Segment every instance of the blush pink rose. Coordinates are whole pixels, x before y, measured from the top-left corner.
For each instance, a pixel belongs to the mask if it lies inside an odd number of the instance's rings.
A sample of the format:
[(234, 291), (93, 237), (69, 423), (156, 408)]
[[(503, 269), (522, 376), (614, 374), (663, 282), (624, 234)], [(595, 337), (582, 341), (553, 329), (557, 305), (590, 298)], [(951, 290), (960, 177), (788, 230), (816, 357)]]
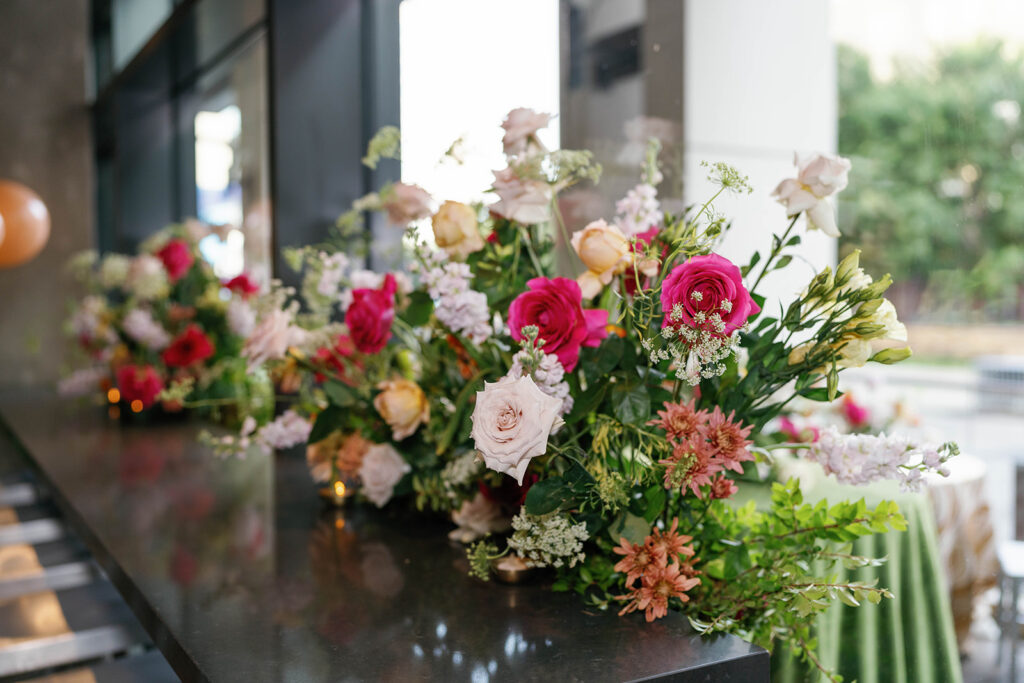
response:
[(572, 371), (577, 364), (581, 346), (596, 347), (608, 335), (606, 330), (608, 311), (601, 309), (583, 310), (582, 305), (582, 294), (578, 283), (573, 280), (561, 277), (551, 278), (537, 277), (528, 282), (529, 291), (523, 292), (510, 305), (508, 319), (512, 337), (518, 341), (524, 339), (521, 331), (524, 326), (533, 325), (539, 329), (539, 338), (544, 340), (543, 350), (547, 353), (556, 355), (566, 371)]
[(535, 136), (538, 130), (547, 126), (553, 116), (545, 113), (539, 113), (529, 108), (517, 108), (510, 111), (502, 124), (505, 133), (502, 141), (505, 153), (509, 155), (521, 154), (527, 150), (531, 141), (535, 141)]
[(346, 312), (345, 321), (349, 328), (350, 336), (357, 349), (361, 352), (370, 354), (379, 352), (386, 344), (391, 336), (391, 328), (395, 313), (394, 308), (394, 296), (398, 286), (393, 275), (389, 273), (385, 277), (379, 289), (364, 288), (352, 290), (352, 301)]
[(394, 225), (405, 226), (414, 221), (422, 219), (431, 215), (430, 203), (431, 197), (425, 190), (416, 185), (397, 182), (392, 185), (391, 191), (382, 194), (383, 207), (387, 213), (389, 219)]
[(684, 325), (709, 331), (719, 336), (728, 336), (745, 324), (748, 318), (761, 310), (745, 288), (739, 268), (727, 259), (715, 254), (694, 257), (674, 268), (662, 285), (661, 302), (664, 315), (662, 327), (676, 327)]
[(167, 272), (169, 280), (173, 283), (186, 274), (193, 264), (195, 259), (185, 241), (178, 239), (172, 239), (155, 254), (162, 262)]

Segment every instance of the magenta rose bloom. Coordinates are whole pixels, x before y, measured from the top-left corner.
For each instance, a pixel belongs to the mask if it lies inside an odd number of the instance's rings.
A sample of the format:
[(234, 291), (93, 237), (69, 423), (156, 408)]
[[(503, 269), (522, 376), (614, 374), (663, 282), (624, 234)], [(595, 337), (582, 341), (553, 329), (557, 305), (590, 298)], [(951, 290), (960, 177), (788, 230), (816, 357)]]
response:
[(181, 239), (172, 239), (166, 245), (156, 252), (156, 256), (161, 260), (167, 272), (169, 279), (172, 283), (176, 282), (189, 271), (195, 260), (188, 245)]
[[(664, 317), (662, 327), (676, 327), (684, 325), (708, 331), (718, 336), (726, 337), (745, 324), (748, 318), (761, 310), (743, 285), (739, 268), (728, 260), (716, 254), (711, 254), (694, 257), (674, 268), (662, 284), (661, 301)], [(673, 309), (678, 306), (678, 317), (673, 317)]]
[(608, 311), (600, 309), (583, 310), (582, 305), (582, 293), (576, 281), (562, 277), (550, 278), (538, 277), (527, 282), (529, 290), (519, 295), (510, 305), (508, 319), (512, 337), (518, 341), (523, 340), (522, 327), (533, 325), (539, 329), (539, 339), (544, 340), (543, 351), (557, 356), (560, 362), (567, 371), (573, 370), (577, 364), (581, 346), (596, 347), (607, 334)]
[(353, 343), (360, 352), (370, 354), (379, 352), (386, 344), (391, 336), (391, 328), (394, 317), (394, 297), (397, 287), (394, 277), (389, 273), (385, 277), (380, 289), (361, 288), (352, 291), (352, 301), (346, 313), (345, 320)]

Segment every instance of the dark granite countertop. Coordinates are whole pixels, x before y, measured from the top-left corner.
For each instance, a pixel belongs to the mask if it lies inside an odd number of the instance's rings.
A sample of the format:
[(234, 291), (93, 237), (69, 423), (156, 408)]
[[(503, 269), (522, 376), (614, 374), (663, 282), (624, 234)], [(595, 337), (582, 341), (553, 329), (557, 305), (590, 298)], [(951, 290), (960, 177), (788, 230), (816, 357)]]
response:
[(187, 421), (122, 423), (109, 419), (102, 408), (74, 405), (44, 396), (0, 400), (0, 412), (11, 434), (40, 469), (57, 502), (182, 679), (220, 681), (487, 680), (604, 681), (662, 677), (677, 681), (768, 681), (768, 654), (735, 637), (700, 638), (678, 614), (648, 625), (640, 615), (619, 616), (590, 609), (576, 596), (552, 593), (537, 585), (508, 586), (469, 578), (463, 548), (446, 540), (447, 522), (413, 516), (399, 509), (327, 508), (317, 497), (301, 456), (282, 454), (273, 458), (219, 459), (195, 440), (201, 425)]

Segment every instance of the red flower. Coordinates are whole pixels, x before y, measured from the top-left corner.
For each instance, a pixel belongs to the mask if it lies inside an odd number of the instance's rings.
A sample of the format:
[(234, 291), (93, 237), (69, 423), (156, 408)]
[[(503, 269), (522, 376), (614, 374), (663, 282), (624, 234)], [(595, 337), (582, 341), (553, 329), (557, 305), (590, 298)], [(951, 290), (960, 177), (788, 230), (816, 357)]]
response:
[(144, 366), (124, 365), (117, 370), (116, 376), (118, 388), (122, 400), (129, 403), (136, 400), (141, 401), (144, 408), (150, 407), (155, 401), (157, 396), (164, 387), (163, 382), (155, 368), (149, 365)]
[(868, 408), (856, 402), (850, 394), (847, 394), (842, 397), (841, 410), (843, 415), (852, 429), (858, 429), (868, 425), (870, 419), (870, 412)]
[(168, 274), (169, 280), (173, 283), (177, 281), (188, 272), (195, 260), (190, 248), (184, 240), (178, 239), (172, 239), (162, 248), (155, 255), (160, 258)]
[(244, 300), (259, 292), (260, 286), (249, 274), (244, 272), (222, 284), (231, 291), (241, 295)]
[(215, 349), (213, 343), (197, 324), (190, 324), (183, 333), (173, 340), (171, 344), (163, 351), (162, 356), (164, 363), (170, 367), (187, 367), (204, 360), (213, 355)]
[(604, 309), (582, 309), (582, 295), (579, 285), (573, 280), (561, 277), (549, 278), (537, 277), (527, 282), (529, 290), (519, 295), (510, 305), (508, 318), (511, 335), (517, 342), (523, 339), (522, 328), (531, 324), (539, 328), (539, 338), (545, 341), (543, 350), (547, 353), (556, 355), (566, 371), (572, 371), (577, 364), (581, 346), (596, 347), (608, 334), (606, 327), (609, 313)]
[[(357, 383), (346, 375), (346, 360), (353, 356), (356, 350), (351, 338), (347, 335), (341, 334), (337, 339), (332, 347), (320, 347), (315, 354), (317, 364), (324, 369), (332, 372), (342, 381), (352, 386)], [(326, 377), (322, 372), (317, 372), (314, 379), (318, 382), (326, 381)], [(349, 361), (358, 368), (362, 367), (361, 363), (357, 361)]]
[(352, 340), (359, 351), (369, 354), (377, 353), (386, 345), (391, 336), (391, 327), (394, 317), (394, 297), (397, 287), (394, 277), (388, 273), (379, 289), (360, 288), (352, 291), (352, 302), (347, 310), (345, 318)]

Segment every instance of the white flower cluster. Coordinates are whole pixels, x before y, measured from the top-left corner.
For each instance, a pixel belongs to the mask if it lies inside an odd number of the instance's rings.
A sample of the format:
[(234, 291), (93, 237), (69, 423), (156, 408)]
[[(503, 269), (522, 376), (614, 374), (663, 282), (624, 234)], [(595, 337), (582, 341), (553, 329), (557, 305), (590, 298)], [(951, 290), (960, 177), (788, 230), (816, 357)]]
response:
[(880, 480), (889, 479), (899, 481), (904, 490), (915, 490), (919, 488), (924, 474), (929, 471), (935, 471), (943, 476), (949, 475), (944, 463), (959, 452), (954, 443), (948, 443), (941, 446), (919, 445), (904, 437), (884, 434), (842, 434), (833, 426), (822, 431), (817, 442), (811, 445), (806, 455), (807, 459), (818, 462), (828, 474), (832, 474), (842, 483), (862, 485)]
[(316, 289), (319, 294), (332, 299), (337, 296), (346, 270), (349, 265), (349, 260), (346, 254), (339, 252), (332, 254), (320, 251), (319, 255), (321, 266), (320, 275)]
[(512, 519), (513, 535), (507, 543), (525, 562), (528, 566), (535, 567), (553, 566), (557, 568), (566, 565), (572, 567), (585, 559), (583, 544), (589, 537), (585, 523), (574, 523), (565, 515), (557, 513), (540, 516), (529, 515), (523, 510)]
[(256, 441), (270, 449), (285, 449), (305, 442), (308, 438), (312, 427), (311, 423), (293, 410), (287, 410), (271, 422), (263, 426), (256, 434)]
[(159, 351), (165, 348), (171, 341), (170, 336), (160, 323), (156, 321), (148, 310), (141, 308), (135, 308), (125, 315), (122, 325), (126, 335), (148, 349), (155, 351)]
[(450, 496), (455, 496), (454, 488), (465, 486), (473, 482), (481, 468), (482, 464), (475, 451), (469, 451), (457, 457), (446, 464), (441, 473), (441, 477)]
[(524, 349), (513, 355), (513, 363), (506, 376), (517, 379), (525, 375), (531, 375), (538, 388), (546, 394), (563, 402), (559, 412), (559, 416), (564, 416), (572, 410), (575, 401), (570, 394), (570, 386), (564, 379), (564, 368), (556, 356), (552, 354), (546, 354), (540, 349), (532, 350)]
[(123, 286), (127, 280), (131, 264), (131, 259), (127, 256), (120, 254), (109, 254), (102, 259), (99, 271), (99, 279), (101, 286), (107, 289), (112, 289)]
[(61, 380), (58, 384), (57, 391), (60, 396), (68, 398), (86, 396), (98, 390), (101, 381), (109, 376), (110, 372), (109, 368), (104, 366), (79, 369)]
[(672, 359), (677, 377), (692, 386), (696, 386), (700, 380), (719, 376), (725, 372), (725, 360), (739, 349), (739, 333), (734, 333), (727, 337), (718, 336), (710, 331), (685, 325), (678, 327), (663, 327), (660, 334), (667, 343), (655, 349), (654, 339), (644, 338), (640, 343), (648, 353), (652, 365), (668, 359)]
[(483, 293), (470, 289), (471, 269), (467, 264), (448, 260), (445, 254), (439, 251), (431, 251), (421, 248), (421, 257), (425, 265), (422, 269), (421, 279), (428, 288), (428, 293), (435, 302), (435, 314), (440, 322), (451, 331), (464, 336), (472, 342), (479, 344), (491, 337), (494, 331), (490, 321), (491, 316), (486, 297)]
[(136, 298), (149, 301), (164, 298), (169, 295), (170, 287), (166, 269), (160, 259), (145, 252), (132, 260), (125, 284), (126, 289), (130, 291)]
[(233, 297), (229, 303), (226, 312), (226, 320), (230, 331), (239, 337), (246, 338), (252, 333), (256, 325), (256, 312), (250, 304), (244, 300), (238, 297)]
[(646, 231), (652, 227), (657, 225), (661, 219), (661, 212), (659, 203), (656, 197), (657, 192), (655, 186), (648, 184), (640, 184), (628, 192), (625, 197), (616, 202), (616, 211), (618, 215), (615, 222), (626, 236), (632, 236)]
[(77, 337), (95, 341), (102, 341), (108, 344), (116, 344), (118, 340), (116, 333), (102, 320), (107, 311), (106, 302), (101, 296), (89, 295), (83, 299), (81, 305), (73, 314), (70, 323), (73, 334)]

